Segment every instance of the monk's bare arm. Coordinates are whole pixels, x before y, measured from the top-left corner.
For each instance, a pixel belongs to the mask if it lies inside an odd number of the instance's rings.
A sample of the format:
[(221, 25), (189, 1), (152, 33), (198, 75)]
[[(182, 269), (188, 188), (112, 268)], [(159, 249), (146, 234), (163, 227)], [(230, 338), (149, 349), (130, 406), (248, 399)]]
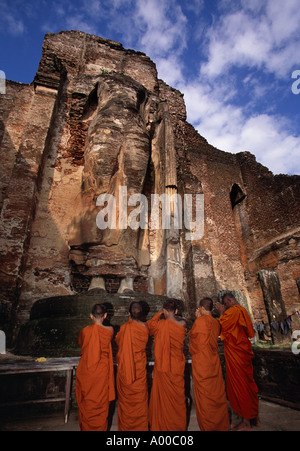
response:
[(161, 317), (162, 311), (161, 311), (157, 313), (152, 319), (147, 321), (147, 327), (148, 325), (150, 335), (154, 335), (157, 331), (159, 322)]

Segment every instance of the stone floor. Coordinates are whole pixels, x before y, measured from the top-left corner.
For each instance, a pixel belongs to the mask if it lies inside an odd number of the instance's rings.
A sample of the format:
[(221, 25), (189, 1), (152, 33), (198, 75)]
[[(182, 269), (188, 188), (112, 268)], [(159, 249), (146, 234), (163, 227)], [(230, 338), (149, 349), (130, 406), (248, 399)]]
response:
[[(79, 431), (78, 420), (78, 411), (76, 407), (72, 407), (68, 423), (64, 425), (63, 412), (63, 405), (60, 412), (51, 413), (42, 413), (40, 407), (38, 416), (31, 409), (31, 414), (23, 417), (17, 414), (4, 418), (0, 419), (0, 431)], [(252, 431), (300, 431), (300, 412), (298, 411), (265, 401), (260, 400), (260, 418), (261, 424), (260, 428), (255, 427)], [(197, 422), (195, 408), (192, 409), (188, 431), (200, 431)], [(113, 418), (111, 431), (117, 431), (117, 408)], [(238, 419), (233, 416), (232, 425), (237, 423)]]

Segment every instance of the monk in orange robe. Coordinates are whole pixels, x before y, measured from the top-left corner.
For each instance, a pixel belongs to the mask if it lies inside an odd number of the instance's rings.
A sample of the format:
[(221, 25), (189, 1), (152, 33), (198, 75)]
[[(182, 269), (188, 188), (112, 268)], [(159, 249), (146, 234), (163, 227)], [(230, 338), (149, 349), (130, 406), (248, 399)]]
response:
[[(153, 377), (153, 382), (150, 400), (149, 411), (149, 419), (151, 431), (186, 431), (186, 411), (185, 388), (184, 374), (185, 368), (185, 357), (183, 353), (183, 345), (186, 334), (186, 324), (184, 320), (179, 321), (176, 319), (177, 309), (175, 300), (170, 300), (165, 303), (163, 309), (147, 322), (149, 328), (150, 334), (154, 336), (154, 343), (155, 363)], [(161, 319), (162, 313), (165, 319)]]
[(77, 402), (79, 410), (79, 420), (81, 431), (106, 431), (109, 408), (109, 403), (115, 399), (114, 375), (111, 342), (113, 335), (113, 328), (104, 326), (103, 322), (107, 315), (105, 305), (96, 304), (92, 310), (91, 318), (94, 323), (82, 330), (79, 337), (79, 343), (81, 346), (81, 357), (76, 374), (76, 384), (75, 389)]
[(246, 309), (238, 304), (235, 298), (232, 294), (228, 293), (223, 296), (222, 304), (218, 303), (217, 307), (221, 315), (219, 320), (221, 327), (221, 338), (224, 342), (227, 382), (227, 395), (232, 408), (242, 419), (241, 423), (232, 430), (251, 430), (251, 425), (250, 421), (255, 419), (258, 423), (258, 410), (259, 406), (258, 395), (258, 389), (253, 376), (253, 370), (252, 359), (254, 356), (251, 343), (249, 339), (254, 337), (254, 332), (251, 319)]
[(220, 325), (218, 321), (212, 317), (213, 301), (209, 298), (205, 298), (200, 301), (199, 307), (195, 314), (197, 318), (189, 334), (190, 338), (190, 352), (192, 356), (192, 368), (196, 408), (196, 412), (199, 426), (201, 431), (230, 431), (229, 419), (227, 401), (225, 390), (225, 386), (218, 351), (218, 339), (220, 332)]
[(118, 404), (118, 431), (148, 431), (148, 396), (147, 375), (146, 364), (147, 366), (146, 348), (149, 338), (149, 331), (147, 325), (141, 321), (143, 313), (142, 307), (137, 301), (131, 304), (129, 312), (130, 318), (129, 322), (121, 326), (120, 330), (116, 337), (116, 342), (119, 348), (117, 356), (118, 367), (117, 378)]

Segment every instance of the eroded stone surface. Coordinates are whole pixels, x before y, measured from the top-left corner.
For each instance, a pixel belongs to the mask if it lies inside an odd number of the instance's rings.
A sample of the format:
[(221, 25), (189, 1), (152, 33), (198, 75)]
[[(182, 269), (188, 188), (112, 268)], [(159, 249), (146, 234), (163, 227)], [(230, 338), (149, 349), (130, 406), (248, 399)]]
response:
[[(185, 302), (188, 316), (193, 314), (197, 302), (205, 295), (217, 300), (221, 291), (232, 290), (238, 293), (247, 306), (255, 322), (268, 321), (263, 294), (258, 278), (259, 271), (272, 270), (279, 276), (282, 298), (288, 315), (299, 307), (299, 282), (300, 184), (298, 176), (275, 176), (256, 161), (248, 151), (235, 155), (213, 148), (186, 120), (186, 110), (182, 94), (158, 79), (155, 64), (144, 54), (123, 48), (121, 44), (80, 32), (63, 32), (45, 35), (42, 57), (36, 77), (30, 86), (7, 81), (7, 94), (0, 96), (0, 148), (1, 152), (0, 205), (1, 210), (0, 233), (0, 300), (1, 316), (0, 325), (6, 332), (11, 344), (21, 324), (27, 322), (33, 302), (47, 297), (71, 295), (87, 291), (95, 278), (101, 278), (101, 287), (112, 293), (128, 288), (135, 291), (176, 297)], [(204, 237), (195, 241), (186, 240), (186, 229), (172, 231), (150, 228), (143, 230), (121, 229), (100, 231), (95, 222), (100, 209), (96, 204), (99, 195), (106, 193), (115, 195), (118, 204), (119, 186), (127, 186), (127, 199), (133, 194), (144, 194), (150, 207), (152, 194), (204, 194), (205, 214)]]

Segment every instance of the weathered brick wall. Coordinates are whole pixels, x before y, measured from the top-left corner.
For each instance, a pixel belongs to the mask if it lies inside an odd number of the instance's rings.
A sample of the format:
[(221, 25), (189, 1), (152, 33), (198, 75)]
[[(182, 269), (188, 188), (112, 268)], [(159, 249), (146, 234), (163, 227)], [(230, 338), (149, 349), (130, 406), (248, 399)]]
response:
[(293, 176), (279, 175), (275, 176), (255, 161), (254, 157), (248, 153), (236, 155), (241, 168), (246, 196), (244, 204), (246, 215), (248, 232), (243, 231), (242, 236), (245, 255), (245, 270), (248, 284), (251, 289), (253, 306), (256, 311), (256, 317), (260, 318), (265, 317), (260, 286), (257, 279), (257, 274), (260, 270), (269, 269), (277, 271), (280, 279), (282, 293), (288, 314), (293, 313), (299, 304), (299, 293), (297, 287), (296, 280), (299, 276), (300, 264), (299, 226), (300, 222), (300, 193), (299, 176)]
[[(0, 278), (1, 326), (7, 330), (9, 342), (14, 336), (14, 329), (27, 320), (33, 303), (38, 299), (54, 295), (65, 295), (75, 293), (76, 285), (72, 280), (71, 267), (69, 257), (69, 237), (76, 224), (81, 195), (85, 144), (88, 127), (85, 122), (85, 106), (92, 101), (89, 97), (100, 75), (115, 72), (132, 77), (152, 92), (158, 92), (158, 82), (155, 64), (144, 54), (124, 49), (121, 44), (79, 32), (63, 32), (45, 36), (42, 57), (34, 82), (29, 86), (12, 82), (7, 82), (7, 94), (0, 97), (0, 134), (1, 154), (0, 205), (1, 214), (0, 229), (0, 245), (1, 259)], [(145, 290), (145, 281), (138, 279), (135, 283), (135, 290)], [(84, 280), (81, 285), (87, 289), (88, 284)], [(109, 290), (116, 291), (109, 282)]]
[[(182, 122), (180, 128), (177, 121), (178, 154), (180, 163), (179, 169), (184, 185), (191, 184), (193, 188), (201, 186), (205, 196), (205, 237), (199, 244), (211, 256), (217, 290), (228, 290), (241, 291), (246, 297), (254, 320), (268, 322), (261, 286), (258, 279), (259, 270), (272, 269), (277, 271), (280, 279), (282, 294), (288, 316), (299, 308), (299, 293), (296, 282), (299, 275), (300, 264), (299, 257), (300, 191), (299, 176), (273, 175), (268, 169), (257, 163), (255, 157), (247, 152), (234, 155), (222, 152), (209, 145), (189, 124)], [(245, 199), (232, 209), (230, 194), (235, 183), (239, 186), (245, 195)], [(198, 299), (206, 294), (207, 284), (201, 282), (195, 294)]]
[(205, 234), (203, 239), (198, 242), (191, 243), (193, 258), (193, 282), (195, 286), (195, 295), (194, 304), (206, 295), (218, 300), (218, 292), (225, 290), (242, 291), (248, 302), (251, 310), (251, 304), (244, 276), (243, 264), (241, 256), (241, 249), (230, 197), (233, 184), (243, 184), (240, 168), (234, 155), (220, 151), (209, 145), (205, 139), (198, 134), (190, 124), (182, 122), (176, 131), (178, 146), (179, 171), (182, 185), (193, 193), (204, 193), (205, 213)]
[[(1, 95), (0, 110), (0, 133), (1, 155), (0, 180), (0, 211), (1, 211), (5, 197), (5, 195), (13, 169), (16, 157), (20, 144), (29, 108), (34, 94), (32, 86), (25, 85), (18, 83), (7, 81), (6, 88), (6, 95)], [(13, 110), (13, 114), (9, 113)]]
[[(79, 32), (64, 32), (46, 35), (41, 62), (33, 84), (29, 86), (8, 81), (7, 96), (0, 96), (0, 137), (1, 165), (0, 190), (1, 314), (1, 326), (6, 320), (10, 331), (28, 318), (31, 307), (36, 300), (52, 296), (73, 294), (88, 289), (89, 280), (74, 272), (69, 258), (71, 233), (79, 227), (77, 222), (82, 206), (82, 177), (88, 126), (86, 105), (93, 106), (93, 91), (100, 75), (109, 76), (112, 72), (131, 78), (145, 87), (152, 102), (149, 107), (149, 117), (160, 114), (170, 120), (168, 127), (160, 130), (160, 140), (174, 141), (175, 155), (171, 152), (167, 159), (161, 153), (171, 143), (156, 142), (156, 160), (150, 162), (143, 193), (149, 198), (156, 185), (163, 189), (164, 181), (174, 180), (179, 194), (204, 194), (205, 212), (205, 235), (200, 241), (185, 241), (185, 230), (181, 231), (180, 242), (176, 249), (180, 251), (182, 278), (182, 297), (191, 316), (201, 297), (210, 296), (217, 300), (222, 291), (231, 290), (239, 293), (240, 298), (248, 307), (255, 321), (268, 320), (262, 291), (258, 278), (259, 271), (268, 268), (278, 272), (283, 299), (290, 314), (300, 303), (296, 279), (300, 278), (299, 256), (300, 198), (300, 177), (274, 176), (248, 153), (233, 155), (214, 148), (186, 121), (186, 108), (182, 94), (158, 79), (154, 63), (144, 54), (124, 49), (121, 44)], [(163, 249), (156, 267), (157, 276), (150, 284), (145, 270), (134, 282), (134, 289), (139, 292), (150, 290), (157, 294), (166, 294), (168, 283), (166, 270), (162, 265), (167, 253)], [(246, 197), (233, 208), (231, 194), (236, 184)], [(106, 281), (108, 292), (117, 292), (120, 280), (112, 275)], [(150, 250), (158, 234), (149, 231)], [(154, 129), (149, 122), (147, 129), (151, 138)], [(79, 252), (76, 263), (79, 270), (82, 256)], [(161, 166), (166, 173), (159, 178), (158, 171)], [(167, 166), (172, 160), (172, 172)], [(156, 161), (160, 154), (163, 160)]]
[[(11, 160), (10, 169), (10, 175), (5, 188), (5, 195), (1, 211), (0, 235), (1, 239), (0, 244), (1, 260), (0, 264), (1, 284), (1, 300), (6, 306), (9, 312), (19, 294), (22, 286), (22, 277), (25, 269), (27, 253), (30, 241), (30, 235), (36, 207), (38, 180), (40, 174), (43, 156), (43, 152), (51, 122), (53, 109), (56, 98), (56, 91), (48, 89), (36, 91), (28, 107), (25, 103), (25, 109), (22, 116), (17, 106), (20, 101), (17, 94), (15, 104), (10, 111), (9, 119), (17, 121), (19, 128), (19, 142), (12, 129), (12, 143), (15, 137), (15, 150), (11, 150), (10, 155), (5, 154), (6, 146), (1, 147), (4, 156)], [(14, 114), (19, 114), (20, 122), (17, 118), (13, 119)], [(3, 138), (8, 137), (8, 127)], [(15, 159), (12, 163), (14, 151)], [(17, 93), (22, 96), (23, 92)]]

